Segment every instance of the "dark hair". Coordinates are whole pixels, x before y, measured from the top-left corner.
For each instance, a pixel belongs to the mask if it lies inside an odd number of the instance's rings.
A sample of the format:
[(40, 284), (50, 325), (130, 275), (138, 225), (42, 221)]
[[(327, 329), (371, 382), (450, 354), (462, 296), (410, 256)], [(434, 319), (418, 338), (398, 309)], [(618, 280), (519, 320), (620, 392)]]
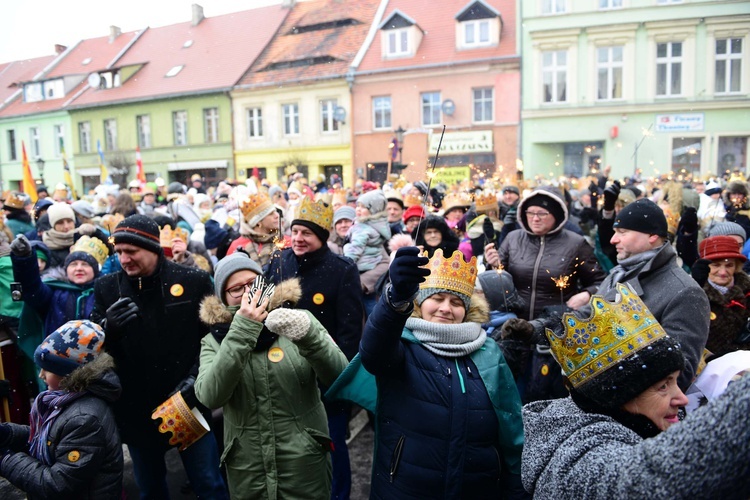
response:
[(112, 214), (120, 214), (127, 218), (128, 217), (137, 213), (136, 205), (133, 199), (130, 194), (124, 193), (120, 193), (116, 198), (111, 211)]

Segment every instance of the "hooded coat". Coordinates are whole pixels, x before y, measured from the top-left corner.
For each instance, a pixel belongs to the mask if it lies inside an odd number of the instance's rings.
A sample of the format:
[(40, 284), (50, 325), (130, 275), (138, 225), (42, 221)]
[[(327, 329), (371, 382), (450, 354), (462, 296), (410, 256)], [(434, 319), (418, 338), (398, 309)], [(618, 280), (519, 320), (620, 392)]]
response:
[[(428, 258), (432, 257), (436, 249), (441, 248), (443, 251), (443, 255), (448, 256), (452, 255), (458, 249), (460, 241), (457, 236), (450, 228), (446, 220), (441, 217), (435, 216), (427, 216), (415, 229), (412, 233), (413, 239), (416, 235), (415, 246), (422, 246), (427, 253)], [(437, 229), (441, 234), (441, 242), (435, 247), (430, 246), (425, 243), (424, 234), (426, 229)]]
[[(729, 183), (722, 196), (723, 198), (726, 210), (725, 220), (739, 224), (745, 229), (747, 235), (750, 235), (750, 191), (746, 182), (742, 181), (734, 181)], [(731, 200), (731, 194), (740, 194), (744, 196), (744, 201), (736, 206)]]
[[(200, 320), (209, 325), (211, 333), (202, 340), (199, 372), (195, 385), (196, 397), (209, 408), (223, 408), (225, 448), (221, 460), (225, 464), (231, 497), (235, 499), (315, 498), (330, 499), (331, 481), (330, 441), (326, 414), (317, 384), (318, 379), (325, 385), (331, 384), (347, 365), (347, 359), (322, 326), (308, 311), (310, 326), (306, 334), (295, 343), (283, 336), (278, 337), (265, 330), (263, 324), (233, 313), (215, 296), (208, 296), (201, 302)], [(269, 304), (269, 310), (279, 307), (284, 301), (297, 302), (301, 293), (298, 280), (292, 279), (279, 284)], [(280, 359), (272, 356), (271, 352), (284, 353)], [(265, 342), (258, 340), (265, 336)]]
[(716, 357), (738, 350), (750, 350), (750, 343), (739, 344), (736, 340), (739, 334), (744, 331), (750, 317), (750, 277), (743, 272), (734, 273), (734, 281), (733, 285), (726, 294), (722, 294), (708, 282), (703, 286), (711, 308), (709, 333), (706, 348)]
[(387, 220), (387, 212), (383, 211), (368, 216), (357, 217), (355, 223), (349, 230), (348, 237), (350, 243), (344, 244), (344, 255), (350, 258), (357, 264), (357, 268), (362, 272), (374, 269), (382, 260), (382, 250), (387, 242), (391, 237), (391, 230)]
[(12, 434), (9, 448), (14, 451), (0, 462), (0, 474), (28, 494), (29, 499), (120, 499), (122, 492), (123, 462), (122, 446), (111, 406), (119, 397), (121, 388), (118, 378), (113, 371), (113, 359), (104, 352), (97, 359), (75, 370), (61, 380), (60, 389), (87, 394), (65, 406), (52, 425), (49, 434), (48, 443), (54, 462), (48, 466), (28, 454), (29, 426), (9, 424)]
[(588, 498), (636, 499), (649, 498), (714, 498), (737, 499), (750, 497), (750, 428), (747, 424), (747, 416), (750, 412), (750, 376), (746, 375), (739, 381), (730, 384), (723, 395), (655, 437), (644, 439), (634, 431), (609, 416), (585, 412), (570, 398), (535, 402), (525, 406), (523, 412), (525, 435), (522, 470), (524, 487), (536, 498), (558, 500)]

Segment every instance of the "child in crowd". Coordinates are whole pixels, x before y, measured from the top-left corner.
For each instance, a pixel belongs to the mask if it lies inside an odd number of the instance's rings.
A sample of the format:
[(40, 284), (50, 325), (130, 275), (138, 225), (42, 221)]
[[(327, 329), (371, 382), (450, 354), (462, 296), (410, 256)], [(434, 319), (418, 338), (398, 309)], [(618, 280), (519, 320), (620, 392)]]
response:
[(356, 263), (360, 273), (374, 269), (383, 259), (383, 249), (385, 244), (391, 237), (390, 227), (388, 223), (386, 209), (387, 201), (382, 190), (377, 189), (363, 194), (357, 198), (356, 221), (349, 231), (349, 238), (350, 242), (344, 245), (344, 255), (350, 258)]

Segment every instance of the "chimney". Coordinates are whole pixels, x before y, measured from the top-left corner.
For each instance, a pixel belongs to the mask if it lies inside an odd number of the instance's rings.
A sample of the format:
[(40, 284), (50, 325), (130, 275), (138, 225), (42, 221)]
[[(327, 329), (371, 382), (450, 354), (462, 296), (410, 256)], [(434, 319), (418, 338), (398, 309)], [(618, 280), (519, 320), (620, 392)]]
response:
[(282, 0), (281, 5), (282, 8), (291, 9), (293, 8), (296, 2), (296, 0)]
[(67, 48), (65, 45), (57, 44), (55, 44), (55, 53), (58, 54), (58, 55), (63, 53)]
[(203, 11), (203, 7), (198, 4), (192, 4), (192, 26), (197, 26), (205, 17)]
[(114, 42), (116, 38), (120, 36), (122, 33), (120, 28), (116, 26), (112, 25), (110, 28), (109, 43), (110, 43)]

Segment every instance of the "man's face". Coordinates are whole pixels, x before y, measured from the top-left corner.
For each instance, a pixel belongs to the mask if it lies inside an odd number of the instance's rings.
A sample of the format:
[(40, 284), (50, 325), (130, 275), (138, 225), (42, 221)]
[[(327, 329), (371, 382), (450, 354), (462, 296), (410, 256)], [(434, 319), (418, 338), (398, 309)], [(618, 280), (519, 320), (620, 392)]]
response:
[(404, 210), (399, 203), (392, 201), (388, 201), (386, 207), (387, 215), (387, 219), (389, 223), (393, 223), (398, 222), (401, 220)]
[(114, 250), (117, 254), (124, 272), (131, 277), (143, 277), (152, 275), (158, 265), (159, 255), (148, 250), (130, 244), (122, 243), (117, 243)]
[(291, 231), (292, 249), (296, 256), (300, 256), (312, 252), (321, 248), (323, 244), (313, 231), (302, 225), (293, 225)]
[(616, 228), (613, 235), (610, 240), (611, 244), (615, 245), (617, 253), (617, 259), (622, 260), (631, 256), (639, 254), (654, 248), (654, 245), (658, 239), (658, 236), (627, 229), (620, 228)]
[(503, 203), (510, 206), (511, 205), (518, 201), (519, 197), (519, 195), (514, 192), (510, 191), (504, 191), (502, 197), (503, 195)]

